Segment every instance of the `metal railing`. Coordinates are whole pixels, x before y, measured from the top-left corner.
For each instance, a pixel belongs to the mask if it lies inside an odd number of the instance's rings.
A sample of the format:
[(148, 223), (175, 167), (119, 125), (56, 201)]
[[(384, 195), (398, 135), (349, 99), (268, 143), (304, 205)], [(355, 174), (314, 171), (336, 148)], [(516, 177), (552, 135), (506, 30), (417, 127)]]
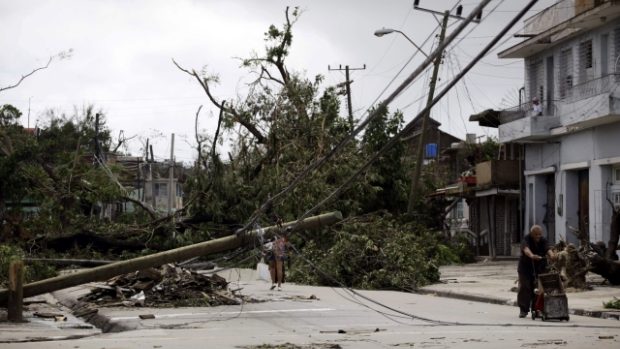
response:
[(502, 123), (506, 123), (512, 121), (527, 117), (538, 116), (553, 116), (557, 113), (557, 109), (556, 100), (549, 101), (541, 101), (542, 109), (542, 115), (534, 110), (534, 106), (532, 102), (526, 102), (519, 105), (500, 110), (501, 114), (500, 118)]
[(565, 97), (561, 100), (564, 102), (574, 102), (601, 94), (611, 92), (620, 85), (620, 73), (613, 73), (594, 79), (572, 86), (567, 87)]

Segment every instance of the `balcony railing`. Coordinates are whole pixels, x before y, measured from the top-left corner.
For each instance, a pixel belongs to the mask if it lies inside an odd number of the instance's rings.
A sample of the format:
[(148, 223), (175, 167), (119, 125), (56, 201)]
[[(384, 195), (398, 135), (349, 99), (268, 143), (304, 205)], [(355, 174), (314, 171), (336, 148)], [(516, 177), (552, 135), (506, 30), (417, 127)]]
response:
[(561, 100), (566, 103), (570, 103), (595, 96), (601, 94), (613, 92), (620, 84), (620, 73), (612, 73), (599, 78), (594, 79), (566, 88), (565, 97)]
[[(519, 105), (500, 110), (500, 123), (502, 124), (506, 123), (526, 117), (539, 116), (540, 114), (534, 111), (534, 105), (530, 102), (526, 102)], [(542, 109), (542, 115), (547, 116), (552, 116), (556, 114), (557, 110), (556, 101), (541, 101)]]

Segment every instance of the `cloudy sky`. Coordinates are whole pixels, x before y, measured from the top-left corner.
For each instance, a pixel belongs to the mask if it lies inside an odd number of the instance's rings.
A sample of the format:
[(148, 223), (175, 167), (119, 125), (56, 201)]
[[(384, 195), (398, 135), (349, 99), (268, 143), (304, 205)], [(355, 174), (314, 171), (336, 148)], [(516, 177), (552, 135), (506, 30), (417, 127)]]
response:
[[(392, 34), (379, 38), (372, 35), (375, 30), (384, 27), (399, 29), (420, 45), (431, 35), (423, 49), (430, 53), (438, 23), (430, 13), (413, 10), (412, 0), (279, 1), (275, 0), (107, 0), (0, 0), (0, 48), (0, 87), (9, 85), (59, 52), (73, 50), (72, 58), (53, 61), (49, 68), (30, 77), (17, 88), (0, 93), (0, 104), (10, 103), (22, 110), (25, 125), (30, 104), (30, 126), (43, 122), (43, 112), (50, 108), (69, 113), (76, 107), (91, 104), (104, 110), (108, 124), (115, 136), (122, 130), (128, 136), (136, 136), (129, 144), (128, 151), (138, 155), (145, 139), (150, 138), (155, 147), (155, 158), (169, 157), (169, 134), (176, 133), (175, 153), (178, 160), (189, 162), (194, 158), (194, 115), (199, 105), (204, 105), (199, 128), (209, 134), (213, 134), (217, 113), (205, 97), (198, 84), (171, 64), (172, 57), (185, 67), (200, 70), (206, 65), (209, 72), (220, 75), (220, 83), (213, 91), (218, 97), (230, 99), (242, 94), (248, 79), (247, 72), (239, 68), (238, 57), (247, 57), (253, 52), (262, 52), (264, 32), (270, 24), (282, 24), (285, 6), (299, 6), (304, 12), (294, 28), (293, 46), (288, 60), (289, 68), (312, 77), (318, 74), (326, 76), (326, 85), (334, 85), (344, 80), (344, 73), (327, 70), (328, 65), (359, 67), (366, 65), (366, 70), (352, 72), (353, 105), (356, 117), (362, 117), (364, 112), (396, 76), (387, 91), (391, 92), (425, 58), (418, 53), (401, 74), (396, 75), (416, 50), (403, 36)], [(432, 116), (441, 122), (443, 130), (463, 138), (467, 132), (493, 137), (493, 130), (480, 128), (467, 121), (470, 114), (489, 108), (509, 107), (518, 104), (518, 90), (523, 84), (523, 66), (520, 60), (498, 60), (496, 53), (520, 40), (510, 38), (482, 60), (466, 78), (433, 109)], [(448, 81), (528, 2), (495, 0), (485, 9), (483, 23), (469, 26), (447, 53), (440, 71), (440, 84)], [(426, 98), (429, 70), (394, 102), (391, 108), (403, 110), (407, 121), (416, 115)], [(440, 11), (453, 7), (458, 1), (422, 0), (420, 6)], [(528, 15), (552, 4), (553, 0), (540, 1)], [(476, 6), (477, 1), (463, 0), (465, 15)], [(510, 33), (522, 30), (521, 22)], [(456, 28), (457, 20), (452, 20), (450, 29)], [(346, 103), (343, 99), (342, 114), (346, 113)]]

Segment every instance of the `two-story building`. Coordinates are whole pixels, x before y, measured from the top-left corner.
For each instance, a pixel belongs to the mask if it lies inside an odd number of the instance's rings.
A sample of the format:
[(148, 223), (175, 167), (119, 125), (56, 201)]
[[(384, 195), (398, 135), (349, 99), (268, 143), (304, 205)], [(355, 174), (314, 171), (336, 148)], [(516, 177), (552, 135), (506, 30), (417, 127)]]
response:
[[(491, 110), (472, 116), (471, 120), (486, 126), (498, 127), (500, 143), (517, 143), (522, 145), (524, 153), (524, 200), (523, 234), (531, 224), (542, 224), (551, 242), (564, 238), (569, 242), (577, 242), (577, 231), (587, 234), (589, 241), (608, 241), (613, 203), (620, 206), (620, 2), (609, 0), (563, 0), (525, 20), (523, 35), (528, 39), (499, 53), (500, 58), (523, 58), (525, 65), (525, 82), (523, 103), (511, 109), (496, 111)], [(535, 98), (543, 108), (534, 106)]]

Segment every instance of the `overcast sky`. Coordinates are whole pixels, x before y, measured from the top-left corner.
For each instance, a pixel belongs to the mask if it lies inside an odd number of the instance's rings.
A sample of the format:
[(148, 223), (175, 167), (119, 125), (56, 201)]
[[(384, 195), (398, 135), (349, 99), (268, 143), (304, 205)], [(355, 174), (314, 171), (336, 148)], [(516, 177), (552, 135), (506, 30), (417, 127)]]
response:
[[(138, 135), (130, 142), (128, 150), (137, 155), (145, 138), (154, 143), (156, 159), (169, 157), (169, 134), (176, 133), (175, 153), (177, 160), (188, 162), (194, 158), (194, 115), (199, 105), (205, 104), (199, 126), (206, 133), (213, 134), (217, 114), (196, 82), (173, 66), (171, 57), (187, 68), (201, 69), (206, 65), (209, 72), (220, 74), (220, 83), (213, 91), (220, 98), (236, 98), (248, 80), (247, 71), (240, 69), (237, 57), (247, 57), (253, 52), (263, 52), (263, 34), (270, 24), (282, 24), (285, 6), (299, 6), (304, 11), (294, 29), (293, 45), (288, 62), (290, 70), (303, 72), (310, 77), (320, 74), (326, 76), (326, 85), (334, 85), (344, 80), (344, 73), (327, 71), (328, 65), (360, 67), (366, 64), (366, 70), (352, 72), (352, 91), (355, 116), (360, 117), (416, 50), (403, 36), (393, 34), (379, 38), (372, 33), (382, 27), (400, 29), (419, 45), (437, 28), (436, 19), (429, 13), (413, 10), (413, 1), (397, 0), (386, 1), (372, 0), (315, 1), (185, 0), (166, 1), (148, 0), (105, 1), (73, 0), (0, 0), (0, 48), (0, 86), (10, 85), (35, 67), (45, 64), (50, 56), (72, 48), (73, 52), (71, 59), (54, 60), (49, 68), (30, 77), (17, 88), (0, 93), (0, 104), (10, 103), (22, 110), (26, 126), (30, 98), (30, 127), (34, 126), (45, 110), (51, 108), (70, 113), (74, 106), (93, 104), (104, 111), (115, 138), (121, 129), (128, 136)], [(498, 60), (496, 53), (518, 42), (514, 37), (490, 54), (433, 110), (432, 116), (442, 123), (441, 129), (462, 138), (468, 133), (494, 136), (493, 130), (485, 129), (467, 121), (471, 113), (490, 108), (509, 107), (518, 104), (518, 90), (523, 84), (523, 63), (519, 60)], [(457, 73), (528, 1), (494, 1), (485, 10), (483, 23), (466, 28), (458, 43), (450, 47), (440, 71), (441, 84)], [(416, 115), (426, 98), (429, 71), (392, 104), (391, 110), (401, 109), (409, 121)], [(388, 89), (389, 93), (424, 60), (419, 53)], [(453, 7), (457, 1), (422, 0), (420, 6), (440, 11)], [(463, 0), (465, 15), (477, 5), (475, 0)], [(556, 1), (539, 1), (530, 15)], [(433, 39), (422, 48), (430, 53)], [(509, 34), (522, 30), (521, 22)], [(346, 102), (343, 98), (342, 113), (346, 114)], [(450, 30), (455, 28), (458, 20), (452, 20)]]

